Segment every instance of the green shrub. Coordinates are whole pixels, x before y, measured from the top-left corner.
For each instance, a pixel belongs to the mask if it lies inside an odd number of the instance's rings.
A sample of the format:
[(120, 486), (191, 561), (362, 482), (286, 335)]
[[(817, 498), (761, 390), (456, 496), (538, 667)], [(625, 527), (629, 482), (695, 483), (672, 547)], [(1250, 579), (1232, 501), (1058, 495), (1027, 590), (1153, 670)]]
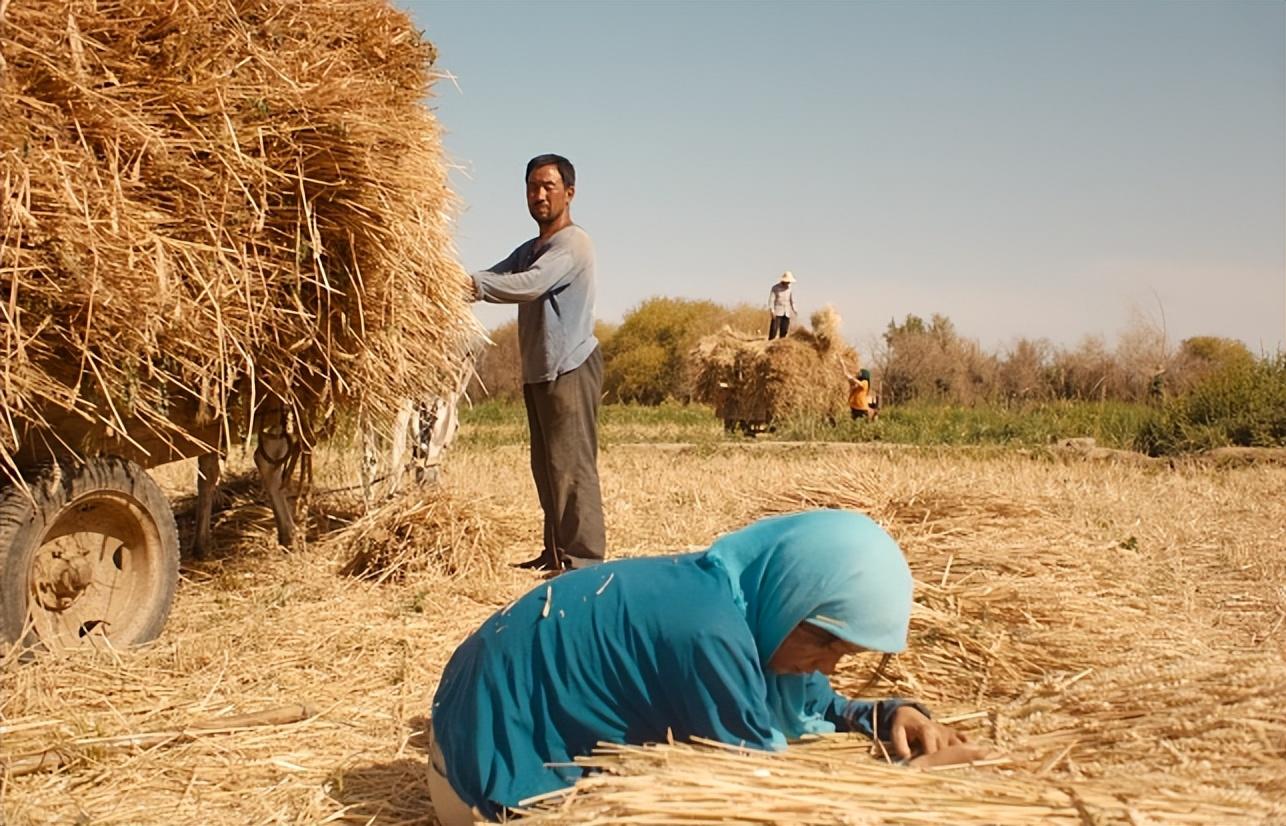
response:
[(1286, 353), (1250, 362), (1231, 361), (1210, 372), (1186, 394), (1169, 400), (1139, 431), (1135, 447), (1153, 456), (1202, 450), (1224, 446), (1242, 446), (1261, 447), (1286, 445)]
[(686, 401), (691, 399), (691, 376), (688, 362), (690, 351), (700, 338), (726, 325), (742, 330), (767, 316), (766, 311), (752, 311), (744, 307), (727, 308), (712, 301), (677, 298), (655, 297), (646, 300), (628, 312), (604, 346), (605, 367), (603, 388), (606, 398), (616, 402), (656, 405), (667, 399)]

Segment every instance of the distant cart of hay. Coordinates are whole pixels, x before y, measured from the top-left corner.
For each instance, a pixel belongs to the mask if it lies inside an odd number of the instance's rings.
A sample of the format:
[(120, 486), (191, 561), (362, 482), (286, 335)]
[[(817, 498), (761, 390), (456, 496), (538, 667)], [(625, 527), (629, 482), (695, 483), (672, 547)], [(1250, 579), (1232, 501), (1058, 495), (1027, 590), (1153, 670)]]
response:
[[(405, 14), (384, 0), (277, 0), (102, 3), (52, 0), (0, 4), (0, 475), (26, 482), (0, 494), (0, 639), (27, 625), (27, 601), (74, 634), (111, 626), (123, 642), (152, 636), (177, 570), (177, 544), (167, 502), (142, 468), (214, 450), (246, 426), (266, 401), (298, 425), (343, 415), (390, 424), (402, 400), (449, 393), (458, 382), (460, 360), (478, 326), (469, 309), (468, 283), (451, 250), (453, 204), (436, 121), (427, 106), (436, 54)], [(61, 533), (75, 537), (108, 530), (111, 550), (50, 549)], [(122, 585), (85, 616), (75, 615), (99, 573)], [(151, 617), (106, 616), (146, 601)]]
[(810, 329), (795, 329), (789, 336), (772, 341), (726, 328), (701, 340), (693, 350), (694, 396), (698, 401), (713, 405), (727, 432), (739, 430), (747, 434), (765, 431), (782, 421), (822, 421), (834, 423), (846, 412), (848, 387), (841, 361), (855, 370), (859, 362), (857, 353), (841, 339), (839, 314), (829, 306), (813, 314)]

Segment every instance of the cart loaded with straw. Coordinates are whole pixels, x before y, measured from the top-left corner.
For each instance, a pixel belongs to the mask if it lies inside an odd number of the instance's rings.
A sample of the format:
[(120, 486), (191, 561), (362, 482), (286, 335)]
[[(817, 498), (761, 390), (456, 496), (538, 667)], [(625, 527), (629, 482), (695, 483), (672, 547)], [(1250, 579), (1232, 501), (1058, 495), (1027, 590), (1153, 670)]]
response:
[(837, 366), (837, 357), (856, 363), (857, 353), (841, 339), (839, 314), (829, 306), (812, 315), (810, 328), (794, 329), (789, 336), (770, 341), (726, 328), (700, 340), (691, 355), (696, 400), (713, 406), (727, 433), (740, 431), (748, 435), (768, 430), (783, 421), (809, 422), (824, 421), (834, 423), (847, 408), (847, 383), (843, 370)]
[(166, 462), (219, 451), (247, 429), (266, 401), (301, 421), (330, 421), (340, 412), (376, 424), (394, 417), (402, 401), (452, 392), (467, 345), (476, 332), (464, 278), (450, 252), (449, 227), (453, 207), (436, 123), (425, 104), (433, 79), (434, 51), (403, 14), (382, 0), (260, 0), (238, 4), (131, 2), (128, 15), (115, 5), (66, 2), (0, 4), (0, 538), (0, 644), (62, 646), (104, 640), (118, 646), (152, 639), (163, 627), (176, 585), (179, 545), (171, 506), (146, 469)]

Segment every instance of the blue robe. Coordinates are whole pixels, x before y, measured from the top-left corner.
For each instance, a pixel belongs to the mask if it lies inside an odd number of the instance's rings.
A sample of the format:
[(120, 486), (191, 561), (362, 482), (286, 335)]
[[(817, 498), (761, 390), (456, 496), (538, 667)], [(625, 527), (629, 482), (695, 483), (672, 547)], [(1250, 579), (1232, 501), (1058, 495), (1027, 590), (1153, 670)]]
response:
[[(910, 605), (910, 576), (895, 543), (866, 517), (836, 510), (768, 519), (727, 536), (702, 553), (622, 560), (568, 573), (537, 587), (487, 620), (451, 657), (433, 701), (434, 737), (444, 756), (449, 782), (463, 800), (492, 819), (527, 798), (572, 785), (583, 774), (572, 758), (589, 754), (598, 742), (642, 743), (703, 737), (757, 749), (775, 749), (802, 733), (841, 730), (871, 734), (873, 715), (880, 715), (879, 729), (887, 732), (898, 703), (851, 701), (835, 693), (824, 675), (774, 675), (763, 666), (792, 627), (806, 620), (872, 650), (897, 650), (898, 625), (903, 646)], [(863, 594), (855, 614), (834, 593), (853, 591), (854, 580), (844, 572), (847, 555), (862, 559), (866, 568), (902, 568), (897, 577), (878, 579), (876, 595)], [(862, 616), (874, 617), (881, 636), (861, 634)], [(826, 551), (838, 542), (842, 559)], [(893, 594), (881, 603), (880, 590)]]

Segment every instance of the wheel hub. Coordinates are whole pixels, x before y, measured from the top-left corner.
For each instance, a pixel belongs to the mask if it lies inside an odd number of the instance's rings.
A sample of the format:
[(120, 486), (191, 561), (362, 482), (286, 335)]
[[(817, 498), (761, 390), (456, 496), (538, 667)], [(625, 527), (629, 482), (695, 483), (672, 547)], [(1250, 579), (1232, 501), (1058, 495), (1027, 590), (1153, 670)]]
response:
[(65, 610), (76, 602), (93, 580), (93, 565), (87, 552), (48, 544), (41, 549), (33, 567), (33, 586), (35, 599), (45, 610), (60, 612)]

